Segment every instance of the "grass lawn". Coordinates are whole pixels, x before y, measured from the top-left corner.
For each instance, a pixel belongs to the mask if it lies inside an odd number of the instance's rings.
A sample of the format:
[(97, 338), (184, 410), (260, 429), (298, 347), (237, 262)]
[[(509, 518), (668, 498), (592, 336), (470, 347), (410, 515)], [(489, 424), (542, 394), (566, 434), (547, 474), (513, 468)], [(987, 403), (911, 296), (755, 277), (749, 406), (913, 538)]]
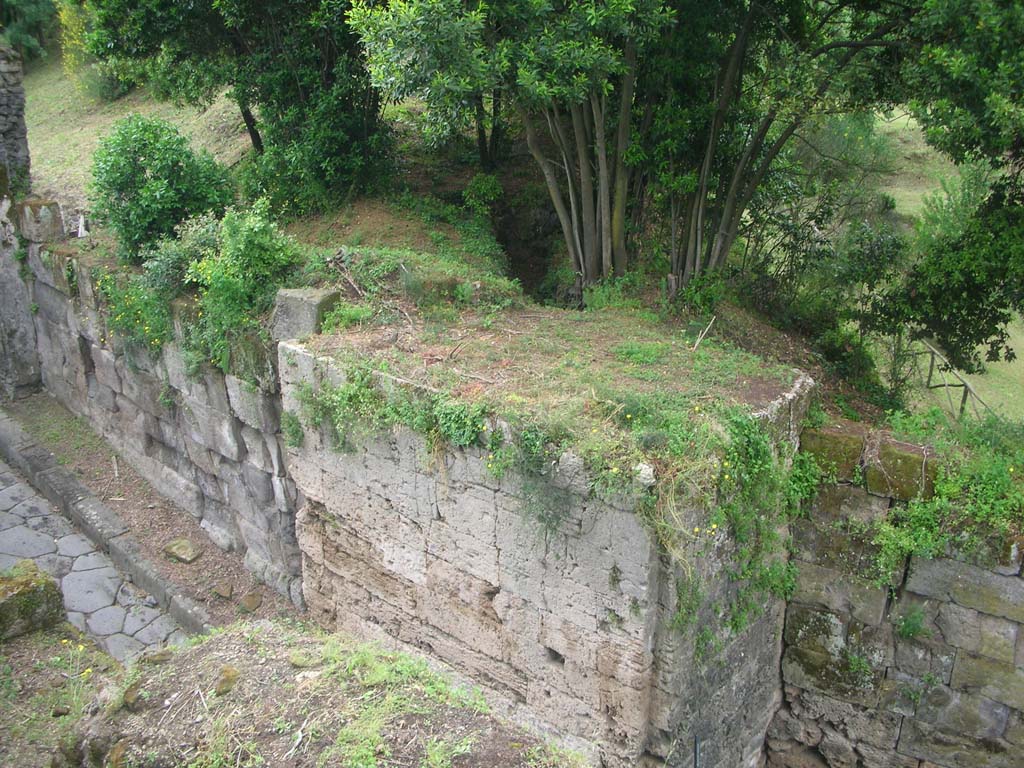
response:
[(210, 150), (219, 161), (230, 165), (236, 163), (249, 148), (249, 141), (236, 106), (225, 98), (219, 98), (205, 111), (154, 101), (145, 89), (138, 89), (113, 102), (99, 102), (80, 92), (64, 73), (58, 53), (53, 53), (44, 61), (32, 64), (25, 75), (26, 115), (34, 193), (58, 199), (67, 207), (76, 210), (87, 207), (87, 185), (90, 174), (91, 158), (100, 138), (108, 133), (115, 122), (131, 113), (137, 113), (164, 118), (175, 124), (196, 146)]

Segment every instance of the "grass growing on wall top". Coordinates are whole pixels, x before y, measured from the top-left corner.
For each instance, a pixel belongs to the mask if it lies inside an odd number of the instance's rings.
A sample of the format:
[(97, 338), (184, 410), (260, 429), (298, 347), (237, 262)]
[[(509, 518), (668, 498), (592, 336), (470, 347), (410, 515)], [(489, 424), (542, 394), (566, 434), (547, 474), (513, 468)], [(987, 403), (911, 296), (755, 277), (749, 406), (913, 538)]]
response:
[(1006, 555), (1007, 542), (1024, 535), (1024, 423), (994, 418), (956, 422), (939, 409), (934, 408), (924, 413), (915, 415), (898, 413), (891, 416), (892, 428), (896, 434), (917, 442), (927, 442), (937, 450), (940, 463), (933, 497), (912, 499), (905, 508), (897, 508), (876, 526), (874, 542), (878, 548), (877, 577), (883, 583), (909, 556), (936, 557), (950, 550), (986, 562), (997, 562)]

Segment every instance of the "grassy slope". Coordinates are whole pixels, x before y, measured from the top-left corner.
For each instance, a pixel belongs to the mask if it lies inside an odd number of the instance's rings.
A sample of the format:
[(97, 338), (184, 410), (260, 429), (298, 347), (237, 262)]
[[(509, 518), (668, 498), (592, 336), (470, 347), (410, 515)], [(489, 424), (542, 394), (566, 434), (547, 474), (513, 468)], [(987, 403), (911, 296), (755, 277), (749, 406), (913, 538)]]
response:
[[(927, 146), (921, 130), (909, 116), (898, 115), (879, 123), (879, 131), (892, 140), (895, 153), (893, 159), (893, 171), (880, 188), (895, 199), (898, 212), (912, 221), (923, 209), (925, 196), (939, 189), (942, 179), (956, 173), (956, 167)], [(1004, 416), (1024, 420), (1024, 321), (1019, 320), (1010, 327), (1010, 343), (1022, 356), (1015, 361), (991, 364), (985, 374), (966, 376), (983, 400)], [(946, 393), (935, 391), (924, 402), (948, 407)], [(958, 393), (954, 391), (953, 396), (957, 404), (956, 398)]]
[(73, 209), (84, 208), (92, 154), (100, 138), (109, 132), (114, 122), (133, 112), (165, 118), (178, 126), (191, 140), (194, 146), (208, 149), (223, 163), (232, 164), (238, 161), (250, 146), (237, 109), (230, 101), (220, 98), (204, 111), (154, 101), (145, 90), (137, 90), (114, 102), (98, 102), (79, 92), (65, 74), (58, 55), (54, 54), (43, 62), (31, 66), (25, 77), (26, 117), (32, 165), (33, 189), (37, 194), (57, 198)]

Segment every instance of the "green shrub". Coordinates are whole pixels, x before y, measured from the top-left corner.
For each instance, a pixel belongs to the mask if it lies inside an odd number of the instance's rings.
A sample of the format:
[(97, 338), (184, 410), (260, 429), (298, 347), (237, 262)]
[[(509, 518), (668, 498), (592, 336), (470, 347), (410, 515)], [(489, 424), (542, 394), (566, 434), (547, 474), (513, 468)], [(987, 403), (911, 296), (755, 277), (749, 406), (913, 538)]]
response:
[(503, 191), (499, 179), (493, 174), (478, 173), (470, 181), (463, 192), (463, 198), (465, 206), (478, 215), (486, 216), (490, 214), (495, 203), (501, 198)]
[(187, 286), (187, 274), (189, 266), (215, 253), (219, 246), (220, 222), (209, 212), (181, 223), (176, 231), (176, 237), (164, 238), (140, 254), (144, 263), (143, 282), (147, 289), (154, 295), (169, 301), (182, 294)]
[(154, 353), (173, 338), (173, 323), (168, 301), (162, 296), (150, 289), (142, 276), (107, 273), (100, 278), (99, 285), (100, 291), (108, 306), (107, 324), (109, 329), (121, 335), (127, 343)]
[(226, 372), (230, 370), (232, 345), (242, 335), (260, 330), (259, 316), (269, 310), (277, 290), (297, 267), (300, 256), (297, 246), (269, 220), (267, 201), (260, 201), (249, 211), (229, 210), (221, 223), (219, 249), (192, 263), (186, 277), (199, 287), (199, 307), (193, 332), (186, 341), (189, 346)]
[(179, 223), (188, 217), (207, 211), (221, 212), (231, 200), (232, 192), (226, 173), (207, 152), (195, 153), (174, 126), (164, 120), (131, 114), (117, 123), (110, 135), (101, 140), (93, 161), (91, 192), (96, 216), (110, 225), (117, 235), (124, 254), (130, 261), (139, 261), (140, 248), (171, 234)]

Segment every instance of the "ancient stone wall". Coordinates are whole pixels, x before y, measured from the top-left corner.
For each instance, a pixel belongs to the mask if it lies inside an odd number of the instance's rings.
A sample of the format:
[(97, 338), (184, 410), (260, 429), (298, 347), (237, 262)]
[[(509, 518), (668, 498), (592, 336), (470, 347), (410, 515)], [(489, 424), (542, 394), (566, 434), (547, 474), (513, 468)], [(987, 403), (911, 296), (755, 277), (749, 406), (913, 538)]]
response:
[[(675, 569), (661, 556), (651, 534), (636, 516), (636, 498), (605, 501), (593, 496), (581, 462), (568, 453), (561, 458), (552, 486), (563, 493), (563, 519), (556, 530), (545, 531), (532, 515), (519, 478), (490, 475), (484, 448), (431, 452), (424, 439), (405, 429), (357, 441), (355, 451), (337, 452), (320, 432), (307, 429), (301, 444), (287, 449), (290, 472), (306, 501), (297, 522), (307, 605), (320, 624), (426, 652), (497, 693), (512, 714), (547, 725), (599, 750), (603, 766), (692, 765), (695, 746), (704, 750), (700, 768), (757, 766), (762, 756), (763, 734), (781, 694), (778, 676), (782, 604), (770, 605), (763, 618), (712, 659), (695, 660), (692, 634), (668, 626), (676, 607)], [(279, 365), (285, 410), (300, 413), (300, 392), (343, 380), (344, 373), (297, 342), (279, 345)], [(794, 436), (810, 384), (806, 382), (779, 405), (770, 416), (786, 437)], [(726, 548), (696, 562), (712, 600), (727, 593), (730, 585), (722, 572), (729, 555)]]
[(6, 195), (12, 182), (27, 187), (29, 172), (29, 157), (26, 126), (24, 116), (25, 93), (22, 83), (22, 67), (20, 57), (13, 49), (0, 44), (0, 199)]
[(955, 554), (932, 560), (912, 558), (905, 568), (893, 573), (888, 586), (880, 586), (864, 578), (876, 553), (866, 526), (919, 492), (930, 493), (936, 466), (925, 450), (849, 428), (805, 431), (803, 442), (824, 464), (835, 466), (841, 482), (820, 492), (809, 521), (794, 530), (799, 574), (796, 594), (787, 609), (782, 670), (786, 697), (768, 732), (768, 765), (777, 768), (1004, 768), (1024, 765), (1024, 588), (1020, 542), (1001, 542), (987, 553), (967, 557)]
[[(190, 375), (178, 344), (167, 344), (157, 357), (127, 347), (108, 331), (98, 284), (99, 272), (59, 242), (60, 216), (57, 204), (33, 200), (18, 207), (21, 237), (28, 242), (24, 267), (6, 256), (0, 260), (2, 274), (21, 274), (26, 278), (31, 305), (23, 312), (33, 330), (43, 387), (69, 409), (87, 419), (162, 493), (196, 517), (215, 543), (225, 549), (244, 552), (246, 565), (256, 576), (301, 603), (300, 561), (294, 526), (297, 497), (285, 465), (279, 426), (280, 405), (272, 369), (265, 390), (209, 367)], [(26, 287), (16, 278), (10, 286)]]

